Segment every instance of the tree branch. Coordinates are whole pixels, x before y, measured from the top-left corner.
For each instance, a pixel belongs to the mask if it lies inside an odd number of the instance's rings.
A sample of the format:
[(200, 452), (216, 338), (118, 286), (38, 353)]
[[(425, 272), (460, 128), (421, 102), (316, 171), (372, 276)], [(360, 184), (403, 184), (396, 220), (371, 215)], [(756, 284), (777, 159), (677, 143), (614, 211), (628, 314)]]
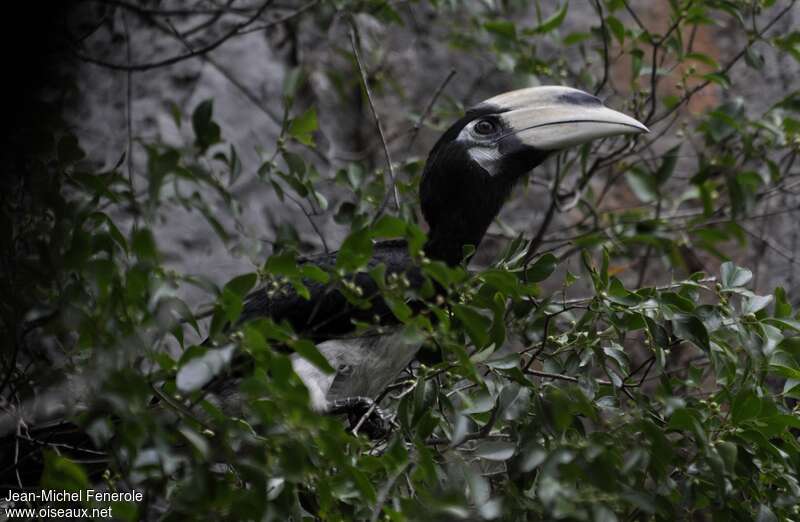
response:
[(369, 87), (367, 74), (359, 53), (358, 46), (358, 41), (360, 40), (356, 23), (351, 17), (349, 20), (350, 28), (349, 35), (354, 56), (360, 75), (362, 83), (375, 123), (382, 145), (390, 176), (390, 187), (385, 196), (373, 219), (373, 224), (381, 216), (385, 209), (392, 194), (398, 211), (400, 206), (399, 194), (396, 185), (396, 178), (392, 161), (385, 136), (379, 116), (375, 107), (371, 91)]
[(74, 54), (83, 61), (114, 70), (131, 71), (143, 71), (168, 66), (192, 58), (201, 56), (214, 50), (231, 38), (239, 34), (239, 31), (251, 24), (260, 17), (273, 0), (266, 0), (254, 14), (242, 23), (237, 24), (221, 37), (210, 44), (186, 53), (157, 61), (137, 64), (123, 64), (101, 60), (84, 54), (76, 50), (73, 50)]

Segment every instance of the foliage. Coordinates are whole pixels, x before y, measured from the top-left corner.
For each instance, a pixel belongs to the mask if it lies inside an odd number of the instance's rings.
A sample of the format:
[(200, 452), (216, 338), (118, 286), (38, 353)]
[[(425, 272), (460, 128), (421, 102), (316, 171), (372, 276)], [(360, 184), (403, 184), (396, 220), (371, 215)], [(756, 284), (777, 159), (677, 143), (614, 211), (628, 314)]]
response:
[[(56, 400), (73, 381), (81, 383), (84, 404), (69, 413), (109, 458), (100, 464), (54, 445), (47, 450), (42, 484), (72, 490), (101, 479), (110, 489), (147, 491), (144, 502), (114, 504), (118, 518), (304, 520), (508, 519), (513, 520), (798, 520), (800, 461), (800, 320), (783, 288), (761, 296), (751, 288), (752, 272), (728, 260), (730, 240), (746, 243), (748, 218), (788, 181), (798, 148), (798, 92), (771, 103), (763, 114), (750, 114), (734, 96), (696, 118), (681, 120), (683, 140), (663, 146), (661, 141), (700, 88), (718, 85), (735, 93), (730, 66), (692, 49), (690, 31), (725, 15), (748, 37), (742, 59), (756, 69), (761, 64), (754, 45), (758, 41), (797, 56), (795, 33), (768, 39), (769, 21), (785, 12), (779, 2), (738, 3), (696, 0), (670, 2), (670, 28), (660, 35), (625, 20), (626, 1), (597, 2), (598, 20), (590, 32), (562, 33), (570, 3), (543, 10), (538, 3), (504, 2), (495, 7), (440, 1), (425, 6), (437, 20), (448, 20), (447, 43), (470, 54), (486, 48), (513, 82), (570, 83), (588, 90), (625, 93), (625, 108), (659, 131), (650, 139), (623, 138), (563, 153), (550, 167), (551, 211), (559, 210), (567, 180), (579, 215), (570, 229), (546, 234), (549, 219), (532, 239), (513, 231), (492, 264), (473, 271), (426, 259), (420, 251), (425, 239), (414, 212), (421, 160), (404, 157), (391, 180), (389, 169), (351, 162), (330, 173), (317, 160), (318, 113), (295, 106), (305, 75), (298, 69), (285, 81), (280, 138), (266, 146), (260, 165), (245, 165), (215, 118), (212, 100), (200, 102), (191, 115), (173, 114), (194, 135), (183, 146), (147, 142), (146, 191), (123, 173), (124, 157), (108, 172), (88, 171), (78, 138), (57, 123), (28, 163), (32, 183), (19, 183), (26, 197), (3, 203), (3, 336), (10, 346), (3, 358), (3, 409), (12, 416), (21, 403)], [(371, 441), (341, 420), (311, 411), (307, 391), (292, 370), (287, 350), (329, 370), (313, 342), (265, 318), (232, 329), (249, 291), (259, 285), (292, 285), (302, 296), (311, 280), (337, 287), (354, 303), (366, 302), (347, 276), (366, 268), (374, 239), (405, 238), (427, 281), (418, 291), (375, 266), (370, 271), (409, 342), (422, 341), (440, 360), (412, 365), (381, 399), (397, 425), (385, 440)], [(350, 231), (330, 272), (296, 263), (303, 246), (293, 226), (280, 228), (266, 262), (218, 287), (206, 278), (169, 269), (159, 252), (156, 224), (164, 207), (182, 207), (201, 216), (232, 252), (249, 252), (254, 241), (237, 223), (241, 210), (230, 188), (249, 172), (278, 195), (309, 214), (326, 212)], [(354, 13), (390, 27), (406, 19), (390, 2), (342, 1), (315, 4), (302, 14), (323, 27), (336, 17)], [(233, 383), (243, 399), (236, 415), (204, 385), (236, 371), (242, 352), (253, 361)], [(697, 249), (720, 259), (719, 274), (692, 273), (687, 253)], [(625, 184), (641, 203), (622, 211), (602, 205), (607, 195)], [(187, 284), (201, 288), (211, 303), (204, 317), (178, 296)], [(646, 283), (647, 263), (686, 275), (662, 287)], [(673, 178), (682, 150), (694, 146), (698, 160), (686, 180)], [(581, 63), (536, 52), (548, 46), (580, 47)], [(434, 104), (430, 121), (445, 121), (461, 109), (451, 98)], [(673, 71), (680, 71), (678, 94), (658, 95), (657, 85)], [(610, 62), (629, 63), (631, 80), (624, 86), (609, 76)], [(515, 14), (530, 8), (539, 16), (535, 23), (516, 21)], [(573, 254), (583, 261), (578, 275), (562, 269)], [(399, 191), (400, 209), (385, 206), (393, 187)], [(644, 258), (633, 278), (619, 268)], [(407, 305), (410, 299), (424, 303), (418, 312)], [(48, 349), (62, 352), (55, 367)], [(216, 346), (201, 342), (206, 332)], [(375, 88), (390, 89), (390, 79)]]

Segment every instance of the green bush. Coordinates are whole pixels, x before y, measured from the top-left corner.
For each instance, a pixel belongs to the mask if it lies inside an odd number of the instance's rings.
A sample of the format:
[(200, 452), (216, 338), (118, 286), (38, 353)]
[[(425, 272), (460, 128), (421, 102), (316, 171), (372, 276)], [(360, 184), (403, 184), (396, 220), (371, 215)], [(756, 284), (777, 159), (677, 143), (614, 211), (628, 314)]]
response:
[[(783, 288), (762, 296), (751, 290), (752, 272), (729, 261), (731, 241), (747, 244), (746, 223), (772, 194), (789, 183), (798, 146), (800, 95), (791, 92), (754, 116), (734, 96), (694, 119), (682, 118), (693, 95), (711, 84), (735, 94), (730, 68), (739, 60), (761, 67), (755, 44), (799, 57), (797, 32), (770, 37), (769, 29), (795, 2), (670, 1), (670, 29), (660, 35), (620, 21), (630, 7), (623, 1), (595, 2), (599, 17), (590, 32), (562, 32), (568, 4), (541, 10), (537, 23), (514, 22), (527, 2), (502, 2), (491, 8), (446, 1), (425, 5), (437, 23), (450, 23), (445, 40), (466, 53), (489, 52), (513, 82), (569, 83), (588, 90), (626, 93), (622, 105), (655, 129), (651, 137), (616, 139), (563, 153), (550, 164), (546, 219), (532, 236), (503, 225), (507, 238), (492, 262), (477, 270), (426, 260), (420, 251), (425, 238), (415, 213), (421, 158), (403, 157), (389, 169), (352, 162), (329, 174), (317, 163), (318, 112), (294, 108), (303, 80), (302, 65), (285, 83), (281, 136), (258, 165), (245, 165), (215, 118), (211, 99), (198, 104), (190, 117), (174, 112), (178, 126), (191, 125), (194, 140), (179, 147), (148, 141), (145, 190), (139, 192), (124, 170), (125, 158), (105, 173), (88, 170), (78, 138), (54, 123), (18, 181), (20, 197), (3, 202), (3, 336), (7, 344), (1, 377), (5, 434), (45, 451), (41, 480), (28, 459), (3, 460), (4, 474), (27, 485), (76, 490), (101, 482), (111, 489), (145, 491), (144, 501), (112, 504), (119, 519), (363, 520), (800, 520), (800, 414), (800, 322)], [(290, 367), (287, 349), (325, 368), (313, 342), (265, 318), (232, 329), (248, 293), (258, 285), (291, 286), (301, 294), (310, 280), (339, 288), (355, 304), (366, 303), (348, 277), (366, 267), (374, 239), (405, 238), (428, 283), (416, 290), (377, 267), (369, 270), (409, 342), (421, 342), (439, 357), (411, 366), (381, 398), (396, 423), (388, 438), (372, 441), (342, 420), (311, 411), (307, 391)], [(349, 231), (331, 273), (297, 264), (302, 245), (294, 228), (283, 224), (265, 263), (219, 287), (204, 278), (167, 269), (154, 232), (162, 207), (183, 207), (201, 217), (233, 252), (251, 238), (220, 217), (238, 222), (240, 208), (230, 186), (250, 171), (269, 189), (311, 213), (325, 211)], [(66, 396), (68, 417), (89, 437), (64, 445), (42, 436), (15, 416), (39, 403), (58, 403)], [(725, 15), (746, 38), (746, 48), (728, 65), (691, 49), (691, 33)], [(339, 1), (315, 4), (301, 14), (322, 25), (354, 13), (392, 27), (406, 16), (390, 2)], [(228, 376), (243, 397), (241, 411), (232, 416), (202, 385)], [(552, 215), (562, 208), (567, 183), (579, 217), (569, 229), (547, 234)], [(445, 96), (412, 122), (447, 122), (462, 109)], [(718, 274), (693, 273), (686, 252), (701, 251), (721, 261)], [(177, 291), (188, 284), (202, 289), (211, 304), (202, 312), (193, 311)], [(608, 193), (625, 185), (638, 204), (621, 210), (602, 205)], [(540, 59), (537, 46), (578, 47), (582, 63), (569, 63), (560, 55)], [(691, 175), (673, 178), (682, 148), (698, 148)], [(646, 282), (647, 263), (681, 275), (661, 287)], [(677, 69), (683, 95), (658, 95), (657, 83)], [(629, 61), (633, 78), (623, 86), (608, 75), (611, 66)], [(356, 19), (352, 39), (341, 47), (348, 57), (359, 44)], [(362, 64), (353, 59), (351, 83), (360, 85)], [(628, 274), (620, 268), (644, 259), (640, 273)], [(581, 258), (580, 270), (565, 270), (572, 256)], [(252, 364), (238, 370), (239, 354), (248, 354)], [(376, 89), (391, 89), (391, 77), (377, 80)], [(680, 143), (668, 142), (680, 121)], [(420, 311), (408, 307), (408, 300), (424, 302)], [(432, 299), (434, 284), (442, 289), (441, 300)], [(61, 353), (56, 367), (47, 347)]]

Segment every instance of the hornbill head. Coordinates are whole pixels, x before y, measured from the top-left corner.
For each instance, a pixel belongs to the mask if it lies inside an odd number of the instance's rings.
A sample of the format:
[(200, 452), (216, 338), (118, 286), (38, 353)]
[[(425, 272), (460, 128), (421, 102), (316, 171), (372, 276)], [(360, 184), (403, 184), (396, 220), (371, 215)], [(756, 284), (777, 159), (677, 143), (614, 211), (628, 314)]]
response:
[(469, 244), (477, 246), (491, 222), (497, 215), (515, 183), (553, 152), (596, 139), (624, 134), (649, 132), (645, 126), (629, 116), (605, 107), (599, 99), (580, 90), (557, 86), (545, 86), (516, 90), (493, 97), (473, 107), (444, 133), (430, 153), (421, 179), (420, 192), (422, 212), (429, 226), (429, 240), (425, 250), (428, 256), (454, 264), (461, 260), (463, 246)]

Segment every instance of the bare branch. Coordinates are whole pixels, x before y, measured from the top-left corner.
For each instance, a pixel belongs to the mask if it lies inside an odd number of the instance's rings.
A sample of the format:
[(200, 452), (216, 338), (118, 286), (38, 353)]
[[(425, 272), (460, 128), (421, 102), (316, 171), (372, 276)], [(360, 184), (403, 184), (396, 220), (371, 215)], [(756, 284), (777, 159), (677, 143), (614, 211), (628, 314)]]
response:
[[(760, 31), (756, 33), (740, 51), (721, 69), (716, 74), (725, 74), (738, 62), (743, 58), (748, 50), (754, 43), (762, 38), (766, 33), (770, 29), (793, 8), (797, 0), (793, 0), (765, 25)], [(656, 117), (649, 123), (653, 125), (664, 119), (690, 100), (694, 95), (707, 87), (711, 82), (711, 80), (706, 80), (688, 91), (675, 105)]]
[(608, 79), (610, 62), (609, 59), (609, 47), (608, 43), (609, 37), (608, 30), (606, 26), (602, 7), (599, 0), (595, 0), (595, 5), (600, 21), (601, 27), (600, 27), (603, 39), (603, 76), (601, 82), (594, 88), (594, 94), (596, 95), (602, 91), (606, 84)]
[(242, 35), (271, 28), (284, 23), (302, 14), (318, 4), (320, 0), (312, 0), (312, 1), (292, 12), (280, 18), (274, 20), (264, 25), (240, 30), (237, 34)]
[(523, 259), (523, 265), (526, 265), (533, 258), (542, 242), (545, 234), (551, 223), (558, 205), (558, 190), (560, 186), (561, 178), (561, 155), (556, 156), (556, 172), (555, 177), (551, 191), (551, 199), (549, 207), (541, 224), (536, 234), (529, 244), (528, 248)]
[(357, 26), (354, 20), (350, 17), (349, 21), (350, 27), (349, 35), (354, 56), (360, 75), (363, 87), (367, 97), (368, 101), (382, 145), (390, 176), (390, 187), (386, 194), (382, 203), (373, 219), (373, 223), (381, 216), (385, 209), (392, 194), (393, 193), (396, 206), (399, 211), (400, 205), (399, 194), (396, 185), (396, 179), (393, 164), (383, 129), (379, 116), (375, 107), (365, 68), (361, 59), (358, 47), (359, 36)]
[(434, 94), (425, 109), (421, 114), (418, 120), (413, 127), (407, 148), (407, 152), (410, 150), (417, 137), (418, 134), (425, 120), (433, 108), (434, 105), (448, 83), (455, 75), (457, 71), (453, 68), (436, 90)]
[(155, 9), (143, 7), (138, 5), (120, 0), (91, 0), (97, 3), (118, 7), (128, 10), (137, 14), (149, 16), (179, 16), (218, 15), (231, 14), (244, 15), (253, 11), (257, 7), (243, 8), (234, 8), (230, 7), (214, 9), (199, 7), (194, 7), (183, 9)]
[(221, 37), (210, 44), (189, 52), (154, 62), (135, 64), (121, 64), (113, 62), (109, 62), (86, 55), (76, 50), (73, 50), (74, 54), (81, 60), (110, 69), (126, 71), (143, 71), (171, 65), (192, 58), (202, 56), (212, 51), (220, 46), (228, 40), (240, 33), (240, 31), (258, 19), (263, 13), (273, 0), (266, 0), (256, 12), (249, 18), (243, 22), (236, 25), (228, 31)]

